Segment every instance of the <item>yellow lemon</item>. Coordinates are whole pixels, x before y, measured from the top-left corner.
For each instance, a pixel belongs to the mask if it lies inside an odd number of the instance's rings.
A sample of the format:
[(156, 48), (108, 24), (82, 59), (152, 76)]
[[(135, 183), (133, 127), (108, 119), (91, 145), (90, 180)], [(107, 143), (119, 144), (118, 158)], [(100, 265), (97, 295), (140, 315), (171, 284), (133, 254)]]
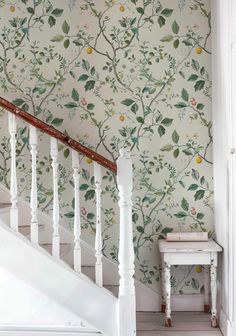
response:
[(10, 12), (14, 13), (16, 9), (15, 6), (11, 5), (10, 8)]
[(195, 161), (197, 164), (201, 164), (202, 162), (202, 157), (198, 155), (197, 157), (196, 155)]
[(202, 266), (199, 265), (195, 267), (196, 274), (197, 273), (201, 273), (202, 271)]
[(91, 47), (87, 47), (86, 49), (86, 53), (90, 55), (91, 53), (92, 55), (93, 49)]
[(123, 5), (121, 5), (119, 9), (120, 9), (121, 12), (124, 12), (125, 10), (125, 6)]
[(123, 115), (122, 114), (119, 118), (121, 122), (122, 120), (122, 123), (125, 119), (125, 116)]
[(86, 163), (88, 164), (90, 164), (94, 161), (90, 158), (86, 157)]
[(196, 47), (198, 48), (195, 48), (195, 52), (200, 55), (203, 51), (204, 50), (200, 47)]

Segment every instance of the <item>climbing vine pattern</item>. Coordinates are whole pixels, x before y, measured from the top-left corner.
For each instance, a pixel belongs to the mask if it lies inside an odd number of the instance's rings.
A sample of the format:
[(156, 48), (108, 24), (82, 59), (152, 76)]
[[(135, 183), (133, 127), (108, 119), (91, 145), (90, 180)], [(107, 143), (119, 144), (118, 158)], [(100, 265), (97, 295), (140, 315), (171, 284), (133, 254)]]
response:
[[(210, 71), (211, 53), (211, 17), (209, 0), (128, 0), (124, 1), (108, 0), (101, 1), (85, 0), (78, 1), (66, 0), (0, 0), (0, 77), (1, 95), (10, 100), (16, 105), (75, 138), (113, 161), (117, 159), (121, 147), (125, 146), (131, 149), (134, 166), (134, 189), (133, 204), (134, 241), (136, 260), (136, 278), (159, 292), (160, 270), (157, 254), (157, 240), (174, 230), (193, 231), (206, 231), (213, 235), (212, 196), (212, 170), (211, 75)], [(103, 180), (103, 254), (117, 262), (118, 246), (118, 229), (117, 188), (114, 174), (104, 171)], [(83, 239), (92, 244), (94, 240), (95, 226), (95, 197), (92, 160), (81, 157), (81, 214), (83, 230)], [(71, 167), (71, 153), (64, 145), (59, 144), (60, 161), (59, 168), (61, 221), (71, 229), (73, 224), (73, 183)], [(51, 161), (48, 149), (48, 139), (39, 134), (38, 175), (38, 206), (49, 214), (52, 209)], [(30, 168), (26, 160), (29, 156), (29, 131), (25, 124), (19, 123), (18, 128), (17, 159), (20, 195), (28, 200), (30, 193)], [(202, 290), (201, 266), (194, 267), (175, 268), (171, 281), (174, 293), (196, 293)], [(0, 182), (9, 187), (10, 156), (9, 137), (6, 131), (6, 113), (1, 110)]]

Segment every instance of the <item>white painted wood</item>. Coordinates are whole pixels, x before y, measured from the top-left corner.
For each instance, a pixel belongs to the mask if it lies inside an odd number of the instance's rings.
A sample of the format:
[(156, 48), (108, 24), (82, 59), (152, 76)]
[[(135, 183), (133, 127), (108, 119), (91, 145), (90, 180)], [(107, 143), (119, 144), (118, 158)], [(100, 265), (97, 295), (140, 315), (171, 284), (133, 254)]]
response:
[(212, 326), (215, 327), (218, 325), (217, 317), (216, 298), (216, 293), (217, 289), (216, 285), (216, 281), (217, 253), (221, 252), (222, 248), (214, 241), (202, 242), (168, 242), (164, 240), (159, 240), (158, 243), (161, 254), (162, 264), (162, 268), (164, 271), (164, 292), (166, 307), (166, 326), (171, 327), (170, 306), (170, 269), (171, 265), (211, 265), (211, 280), (212, 302)]
[(31, 242), (38, 244), (38, 228), (37, 209), (38, 205), (37, 196), (37, 148), (38, 141), (37, 136), (37, 131), (35, 127), (31, 126), (30, 127), (30, 141), (29, 141), (31, 148), (32, 167), (32, 171), (31, 192), (31, 197), (30, 201), (31, 211)]
[(120, 277), (119, 290), (119, 336), (130, 336), (135, 334), (136, 326), (136, 317), (135, 313), (136, 307), (135, 299), (134, 274), (134, 253), (133, 238), (132, 215), (132, 199), (133, 179), (132, 162), (130, 152), (126, 149), (120, 149), (120, 156), (117, 162), (117, 179), (120, 201), (119, 199), (120, 215), (120, 232), (119, 253), (118, 257), (119, 263), (119, 273)]
[(101, 217), (101, 190), (102, 176), (101, 167), (98, 163), (94, 162), (94, 175), (95, 181), (96, 203), (96, 234), (95, 243), (96, 259), (95, 272), (96, 284), (101, 287), (103, 286), (103, 276), (102, 255), (102, 251), (103, 243), (102, 238)]
[(17, 130), (16, 119), (15, 115), (14, 115), (10, 113), (8, 115), (8, 123), (10, 136), (11, 156), (11, 179), (10, 184), (11, 200), (10, 221), (11, 228), (15, 231), (18, 231), (18, 215), (17, 196), (18, 191), (17, 186), (17, 182), (16, 161), (16, 142), (17, 142), (16, 138)]
[(59, 224), (59, 205), (58, 184), (58, 152), (57, 141), (56, 139), (51, 137), (50, 139), (51, 141), (51, 156), (52, 160), (53, 176), (53, 238), (52, 242), (53, 244), (52, 255), (58, 258), (60, 257), (60, 245)]
[(204, 280), (204, 305), (205, 307), (210, 305), (210, 280), (209, 282), (210, 277), (209, 270), (209, 266), (205, 265), (204, 266), (203, 272)]
[(79, 190), (80, 182), (79, 184), (80, 179), (80, 175), (79, 170), (80, 166), (79, 159), (79, 155), (77, 151), (72, 150), (72, 165), (73, 169), (74, 189), (74, 197), (75, 203), (74, 201), (75, 206), (74, 211), (74, 270), (78, 272), (81, 272), (81, 238), (80, 240), (81, 234), (81, 230), (80, 209), (80, 195)]

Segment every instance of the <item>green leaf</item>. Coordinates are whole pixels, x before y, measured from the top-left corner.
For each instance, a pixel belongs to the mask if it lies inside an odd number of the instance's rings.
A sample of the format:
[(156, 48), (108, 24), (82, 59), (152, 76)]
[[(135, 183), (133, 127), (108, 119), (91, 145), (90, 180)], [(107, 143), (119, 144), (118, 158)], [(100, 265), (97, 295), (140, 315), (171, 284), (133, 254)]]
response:
[(136, 9), (139, 14), (144, 14), (144, 9), (141, 7), (137, 7)]
[(204, 185), (205, 181), (205, 177), (203, 175), (200, 180), (200, 184), (203, 185)]
[(35, 13), (34, 9), (31, 7), (27, 7), (27, 9), (28, 13), (33, 14)]
[(161, 149), (161, 151), (167, 151), (168, 152), (173, 150), (173, 146), (171, 144), (168, 144), (164, 145)]
[(188, 81), (196, 81), (198, 79), (198, 75), (194, 74), (192, 74), (188, 79)]
[(138, 226), (137, 228), (136, 226), (136, 230), (141, 233), (144, 233), (144, 228), (142, 226)]
[(189, 155), (189, 156), (193, 154), (192, 150), (188, 148), (186, 149), (184, 149), (183, 152), (184, 154)]
[(192, 287), (196, 290), (198, 290), (200, 286), (199, 283), (200, 282), (196, 279), (192, 278), (191, 283)]
[(186, 103), (182, 102), (180, 102), (174, 105), (176, 108), (181, 109), (187, 107)]
[(68, 25), (67, 21), (64, 21), (62, 25), (62, 29), (65, 34), (68, 34), (70, 30), (70, 26)]
[(73, 102), (70, 102), (64, 105), (64, 106), (68, 108), (69, 109), (71, 109), (74, 108), (79, 106), (77, 104)]
[(181, 95), (182, 99), (186, 102), (188, 102), (189, 98), (189, 95), (186, 89), (183, 89)]
[(58, 34), (54, 36), (51, 40), (53, 42), (61, 42), (64, 38), (62, 35)]
[(56, 20), (53, 16), (49, 16), (48, 21), (48, 22), (50, 26), (51, 27), (52, 27), (56, 24)]
[(203, 77), (206, 71), (204, 67), (203, 66), (200, 70), (200, 73)]
[(78, 81), (85, 81), (90, 77), (88, 75), (84, 74), (83, 74), (79, 77)]
[(57, 17), (60, 17), (63, 13), (64, 10), (63, 9), (59, 9), (57, 8), (53, 10), (51, 14)]
[(172, 139), (175, 144), (177, 144), (179, 140), (179, 136), (176, 130), (174, 130), (174, 132), (172, 134)]
[(205, 193), (205, 191), (203, 190), (198, 190), (195, 194), (194, 196), (195, 200), (200, 200), (204, 197)]
[(159, 41), (166, 42), (171, 42), (173, 40), (173, 36), (171, 35), (166, 35)]
[(171, 125), (173, 121), (174, 120), (169, 118), (165, 118), (161, 121), (161, 125), (162, 124), (168, 127), (171, 126)]
[(197, 71), (198, 71), (200, 67), (199, 62), (193, 59), (192, 60), (192, 68)]
[(63, 215), (67, 218), (74, 218), (74, 212), (70, 211), (72, 212), (68, 212)]
[(87, 190), (89, 186), (88, 184), (81, 184), (79, 189), (83, 191)]
[(173, 215), (177, 218), (182, 218), (187, 217), (188, 214), (185, 212), (181, 211), (176, 214)]
[(94, 80), (90, 80), (86, 83), (85, 87), (85, 91), (87, 91), (92, 90), (95, 86), (95, 81)]
[(142, 117), (137, 117), (136, 119), (139, 123), (143, 124), (144, 122), (144, 118)]
[(132, 216), (132, 220), (135, 224), (137, 222), (139, 217), (137, 213), (133, 213)]
[(179, 45), (180, 42), (179, 39), (176, 39), (173, 43), (174, 48), (177, 49)]
[(179, 26), (177, 22), (175, 20), (172, 25), (172, 29), (173, 33), (178, 34), (179, 30)]
[(199, 172), (197, 170), (193, 169), (192, 170), (192, 174), (191, 174), (194, 179), (198, 181), (200, 177)]
[(89, 190), (85, 193), (85, 197), (84, 195), (86, 202), (88, 200), (92, 200), (94, 198), (95, 194), (95, 190)]
[(26, 102), (22, 99), (20, 98), (13, 100), (13, 102), (12, 103), (17, 106), (20, 106)]
[(131, 106), (131, 111), (136, 114), (136, 112), (137, 112), (139, 108), (138, 103), (137, 105), (136, 103)]
[(188, 189), (188, 191), (194, 191), (198, 189), (198, 185), (196, 184), (191, 184)]
[(57, 126), (61, 126), (63, 122), (63, 119), (59, 118), (54, 118), (51, 123), (52, 125)]
[(172, 15), (173, 11), (173, 9), (170, 9), (166, 8), (160, 13), (166, 17), (168, 17)]
[(205, 81), (204, 80), (201, 80), (197, 81), (194, 87), (195, 89), (195, 91), (199, 91), (203, 89), (205, 84)]
[(73, 88), (72, 93), (72, 99), (77, 102), (78, 102), (80, 97), (79, 98), (79, 94), (75, 88)]
[(64, 48), (67, 49), (68, 48), (70, 44), (70, 40), (68, 39), (67, 38), (64, 42)]
[(164, 25), (165, 25), (166, 20), (165, 19), (163, 16), (159, 16), (158, 21), (159, 26), (162, 27)]
[(129, 106), (133, 104), (134, 102), (134, 100), (128, 98), (124, 100), (120, 103), (126, 106)]
[(202, 219), (203, 219), (205, 215), (202, 213), (198, 213), (197, 215), (197, 219), (201, 220)]
[(196, 105), (198, 106), (196, 106), (198, 110), (202, 110), (203, 109), (205, 105), (200, 103), (198, 104)]
[(169, 233), (173, 231), (173, 228), (170, 228), (166, 227), (162, 229), (161, 234), (163, 234), (164, 236), (168, 235), (166, 234)]
[(87, 219), (91, 220), (95, 217), (94, 213), (91, 213), (91, 212), (87, 214)]
[(158, 128), (158, 132), (161, 138), (165, 133), (165, 129), (161, 124)]
[(175, 149), (175, 151), (173, 153), (173, 154), (176, 159), (179, 155), (179, 148)]
[(65, 158), (69, 158), (68, 157), (70, 153), (69, 147), (68, 149), (67, 147), (64, 151), (64, 153), (63, 153)]
[(95, 106), (94, 104), (90, 103), (87, 105), (87, 109), (89, 110), (93, 110)]
[(189, 205), (188, 201), (184, 198), (183, 197), (181, 204), (182, 209), (186, 211), (190, 210), (189, 209)]

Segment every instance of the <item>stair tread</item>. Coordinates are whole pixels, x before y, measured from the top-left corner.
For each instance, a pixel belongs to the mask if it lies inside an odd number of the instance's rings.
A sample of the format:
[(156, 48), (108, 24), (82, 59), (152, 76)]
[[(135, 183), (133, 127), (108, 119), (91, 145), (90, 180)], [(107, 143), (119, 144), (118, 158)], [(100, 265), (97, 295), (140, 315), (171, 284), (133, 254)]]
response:
[(11, 203), (0, 203), (0, 209), (6, 208), (11, 206)]

